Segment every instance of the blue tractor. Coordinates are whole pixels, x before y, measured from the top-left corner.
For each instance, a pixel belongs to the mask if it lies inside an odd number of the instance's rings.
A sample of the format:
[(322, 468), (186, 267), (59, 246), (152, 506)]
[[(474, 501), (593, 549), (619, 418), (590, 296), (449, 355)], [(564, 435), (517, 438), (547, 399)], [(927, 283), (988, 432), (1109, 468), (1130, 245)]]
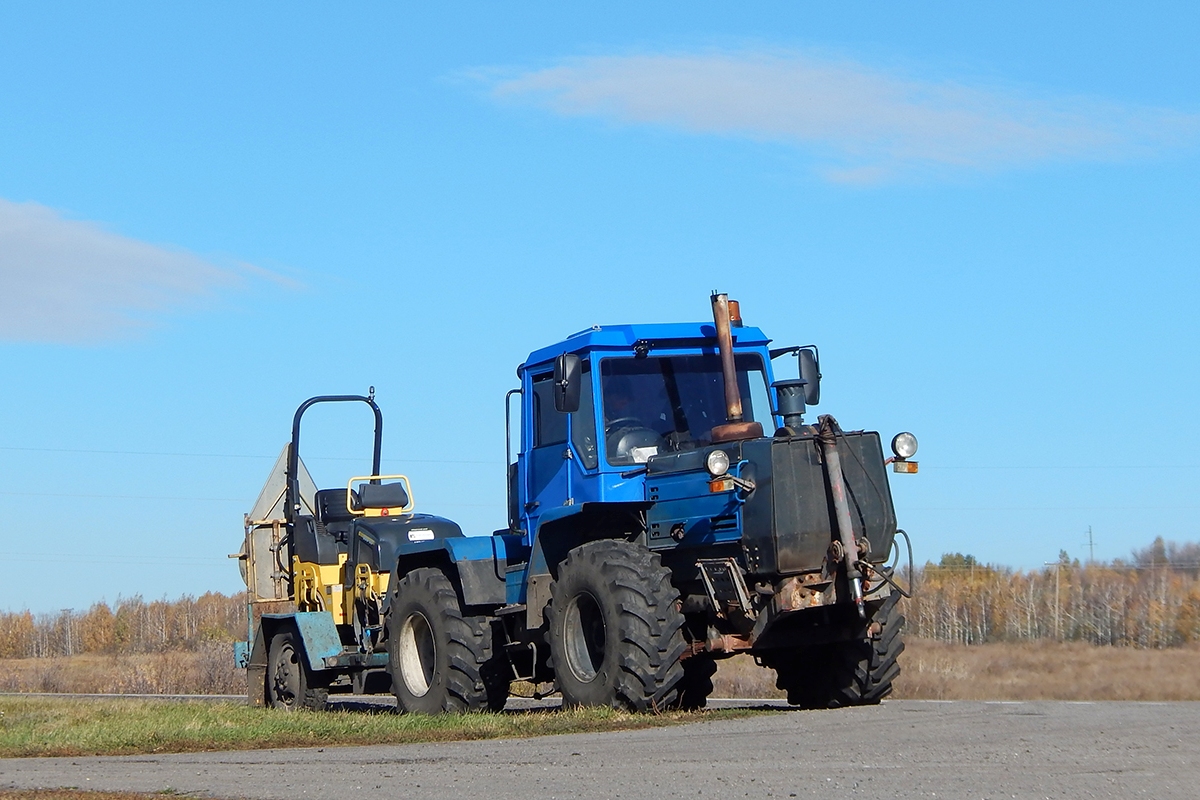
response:
[[(831, 416), (805, 423), (806, 406), (819, 402), (819, 360), (815, 346), (773, 348), (760, 329), (743, 325), (737, 303), (714, 293), (712, 323), (595, 326), (532, 353), (517, 370), (521, 387), (508, 393), (508, 527), (489, 536), (467, 537), (449, 520), (412, 514), (407, 478), (390, 485), (378, 473), (378, 414), (374, 473), (341, 490), (313, 491), (309, 514), (295, 468), (285, 481), (294, 494), (278, 527), (279, 591), (285, 605), (261, 610), (246, 657), (251, 667), (251, 697), (275, 705), (309, 705), (325, 691), (391, 690), (404, 712), (440, 713), (503, 708), (514, 680), (560, 692), (565, 706), (608, 706), (639, 711), (704, 707), (718, 660), (744, 653), (774, 672), (790, 703), (813, 708), (876, 703), (889, 693), (899, 672), (903, 619), (896, 605), (904, 593), (893, 577), (898, 532), (886, 470), (917, 472), (915, 437), (901, 432), (886, 459), (878, 432), (844, 431)], [(341, 532), (322, 556), (326, 576), (295, 554), (300, 540), (315, 540), (332, 527)], [(800, 377), (776, 380), (772, 363), (795, 356)], [(325, 643), (318, 658), (311, 655), (309, 641)], [(514, 405), (519, 409), (519, 432), (511, 425)], [(298, 446), (299, 411), (291, 447)]]

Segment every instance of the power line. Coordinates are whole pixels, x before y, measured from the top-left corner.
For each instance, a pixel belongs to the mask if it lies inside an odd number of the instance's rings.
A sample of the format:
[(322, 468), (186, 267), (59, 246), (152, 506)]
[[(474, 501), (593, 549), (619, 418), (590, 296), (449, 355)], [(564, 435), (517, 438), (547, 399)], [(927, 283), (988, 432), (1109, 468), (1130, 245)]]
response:
[[(922, 470), (965, 471), (1014, 470), (1146, 470), (1200, 469), (1200, 464), (1152, 465), (946, 465), (924, 464)], [(106, 455), (125, 455), (163, 457), (211, 458), (271, 460), (277, 457), (257, 454), (202, 453), (155, 451), (137, 451), (121, 450), (0, 446), (0, 451)], [(489, 465), (495, 466), (501, 464), (503, 460), (449, 459), (424, 459), (401, 457), (390, 457), (383, 460), (388, 463), (468, 464)], [(364, 461), (362, 457), (309, 457), (307, 461)]]
[[(156, 500), (187, 501), (187, 503), (253, 503), (253, 499), (241, 498), (190, 498), (170, 497), (166, 495), (136, 494), (82, 494), (71, 492), (0, 492), (0, 497), (27, 498), (81, 498), (91, 500)], [(494, 509), (497, 504), (487, 503), (433, 503), (440, 509)], [(426, 505), (424, 500), (421, 505)]]
[[(1200, 510), (1200, 506), (1172, 506), (1154, 505), (1150, 506), (1070, 506), (1048, 507), (905, 507), (905, 512), (975, 512), (1056, 511), (1102, 510), (1108, 511), (1159, 510)], [(165, 496), (60, 492), (0, 491), (0, 496), (138, 500), (160, 501), (211, 502), (247, 503), (254, 502), (252, 498)], [(437, 508), (494, 508), (494, 503), (433, 502)]]
[(1138, 470), (1147, 469), (1162, 470), (1185, 469), (1200, 469), (1200, 464), (1177, 465), (1010, 465), (967, 466), (937, 465), (922, 466), (922, 470), (945, 470), (949, 471), (970, 470)]
[[(57, 563), (93, 563), (116, 564), (176, 564), (180, 565), (228, 563), (228, 556), (190, 557), (152, 556), (141, 556), (137, 555), (127, 556), (97, 555), (75, 553), (71, 554), (56, 554), (53, 560)], [(32, 561), (44, 563), (48, 557), (44, 554), (26, 553), (8, 553), (0, 552), (0, 556), (7, 561), (20, 562)]]
[(0, 450), (11, 451), (82, 454), (125, 455), (179, 457), (197, 457), (241, 459), (271, 459), (271, 456), (240, 454), (193, 453), (171, 452), (88, 449), (60, 448), (44, 448), (0, 446)]
[[(242, 454), (172, 452), (158, 451), (140, 451), (66, 448), (44, 448), (0, 446), (2, 451), (103, 455), (123, 455), (165, 457), (244, 459), (261, 460), (275, 460), (277, 456)], [(501, 464), (503, 460), (424, 459), (397, 457), (390, 457), (382, 460), (387, 463), (469, 464), (489, 465), (494, 466)], [(342, 457), (311, 457), (304, 460), (314, 462), (321, 461), (366, 462), (370, 458)]]
[(1150, 506), (1087, 506), (1031, 507), (904, 507), (905, 512), (918, 511), (1043, 511), (1064, 511), (1095, 510), (1116, 511), (1147, 510), (1200, 510), (1200, 506), (1175, 506), (1154, 505)]
[[(1044, 562), (1044, 567), (1061, 567), (1071, 570), (1085, 571), (1089, 570), (1130, 571), (1181, 570), (1200, 570), (1200, 562), (1184, 562), (1149, 565), (1114, 565), (1102, 562), (1095, 562), (1078, 566), (1061, 564), (1057, 562)], [(915, 568), (919, 570), (998, 572), (1012, 571), (1021, 572), (1025, 570), (1004, 565), (979, 563), (972, 565), (943, 565), (928, 561), (926, 564)], [(1029, 572), (1041, 572), (1035, 568)]]
[(120, 499), (147, 500), (213, 502), (230, 502), (245, 503), (254, 501), (245, 498), (223, 498), (201, 497), (121, 495), (105, 494), (92, 494), (55, 492), (51, 493), (41, 492), (26, 492), (0, 491), (0, 496), (29, 497), (76, 498), (93, 499)]

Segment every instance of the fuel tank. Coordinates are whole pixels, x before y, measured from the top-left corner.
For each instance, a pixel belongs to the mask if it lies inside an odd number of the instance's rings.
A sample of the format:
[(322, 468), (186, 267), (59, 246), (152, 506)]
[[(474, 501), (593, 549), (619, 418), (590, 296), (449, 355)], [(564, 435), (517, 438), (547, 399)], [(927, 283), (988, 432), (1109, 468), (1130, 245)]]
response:
[[(836, 514), (819, 443), (814, 435), (804, 435), (756, 439), (741, 443), (741, 457), (753, 467), (755, 489), (746, 498), (742, 513), (742, 537), (749, 573), (788, 575), (820, 569), (831, 542), (836, 538)], [(896, 518), (879, 433), (859, 431), (840, 434), (837, 445), (845, 480), (855, 538), (869, 542), (868, 560), (877, 564), (888, 558), (896, 531)]]

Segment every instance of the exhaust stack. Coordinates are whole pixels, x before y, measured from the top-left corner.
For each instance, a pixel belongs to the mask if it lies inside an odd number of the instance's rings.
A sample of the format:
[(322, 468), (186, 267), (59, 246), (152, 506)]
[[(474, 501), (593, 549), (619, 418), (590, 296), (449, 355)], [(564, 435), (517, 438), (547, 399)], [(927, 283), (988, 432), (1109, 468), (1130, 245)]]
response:
[[(727, 415), (727, 423), (712, 428), (711, 437), (714, 443), (763, 437), (763, 426), (757, 422), (745, 422), (737, 379), (731, 327), (735, 318), (739, 328), (741, 323), (740, 310), (736, 301), (729, 301), (727, 294), (714, 292), (711, 297), (715, 325), (722, 368)], [(738, 311), (731, 315), (731, 306)]]

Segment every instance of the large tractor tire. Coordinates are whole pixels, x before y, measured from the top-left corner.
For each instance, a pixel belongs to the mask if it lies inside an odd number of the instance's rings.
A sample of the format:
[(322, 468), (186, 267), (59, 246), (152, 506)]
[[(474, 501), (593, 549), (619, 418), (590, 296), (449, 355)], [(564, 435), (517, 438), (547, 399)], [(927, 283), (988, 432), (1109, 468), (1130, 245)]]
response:
[(643, 547), (621, 540), (602, 540), (581, 545), (570, 552), (553, 584), (549, 615), (549, 641), (551, 660), (564, 706), (605, 706), (642, 712), (677, 706), (680, 684), (686, 673), (680, 659), (687, 646), (682, 632), (684, 618), (678, 607), (679, 596), (658, 556)]
[(275, 634), (269, 644), (265, 691), (266, 702), (269, 707), (290, 711), (302, 708), (313, 710), (323, 710), (329, 693), (306, 663), (299, 638), (294, 630), (285, 630)]
[(493, 658), (491, 623), (486, 616), (467, 615), (463, 611), (453, 584), (443, 572), (429, 567), (412, 571), (399, 580), (388, 618), (389, 661), (393, 689), (400, 712), (434, 714), (502, 709), (507, 698), (508, 681), (503, 679), (498, 659)]
[(803, 708), (831, 708), (877, 704), (892, 691), (894, 681), (900, 672), (898, 658), (904, 647), (900, 633), (905, 621), (896, 606), (901, 596), (897, 593), (888, 597), (871, 620), (880, 624), (880, 633), (877, 637), (809, 648), (768, 652), (761, 657), (761, 663), (777, 672), (776, 688), (786, 691), (789, 703)]
[(832, 651), (829, 646), (771, 651), (761, 657), (761, 664), (776, 671), (776, 687), (786, 692), (788, 704), (807, 709), (828, 708), (832, 706)]
[(898, 658), (904, 649), (901, 633), (905, 620), (897, 608), (901, 595), (893, 592), (885, 601), (872, 620), (880, 626), (880, 633), (874, 638), (841, 644), (836, 649), (838, 659), (834, 667), (832, 707), (877, 704), (892, 691), (894, 682), (900, 673)]

